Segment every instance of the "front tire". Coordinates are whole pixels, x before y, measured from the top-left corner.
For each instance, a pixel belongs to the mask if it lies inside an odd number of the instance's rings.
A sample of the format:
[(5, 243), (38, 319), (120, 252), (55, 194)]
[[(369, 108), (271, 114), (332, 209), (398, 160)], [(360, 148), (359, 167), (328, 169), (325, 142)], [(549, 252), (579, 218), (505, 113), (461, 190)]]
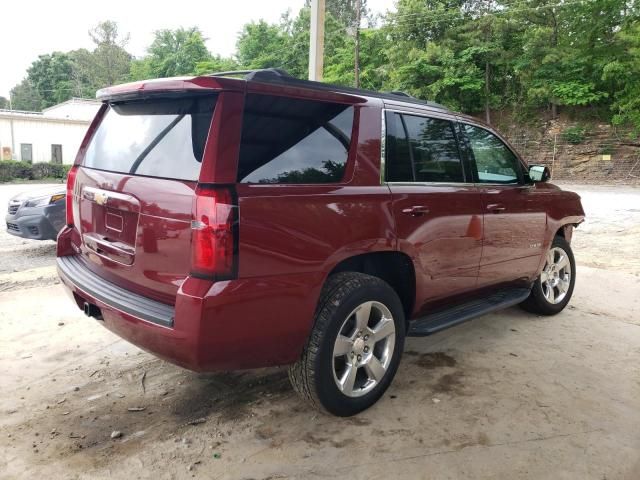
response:
[(569, 243), (562, 237), (556, 235), (546, 256), (544, 268), (534, 284), (530, 296), (520, 305), (524, 310), (541, 315), (555, 315), (564, 309), (570, 300), (574, 289), (576, 274), (575, 260)]
[(370, 407), (382, 396), (390, 384), (397, 370), (404, 346), (405, 322), (401, 301), (396, 293), (387, 283), (376, 277), (354, 272), (342, 272), (330, 277), (323, 289), (315, 317), (315, 325), (300, 360), (289, 368), (289, 378), (295, 390), (314, 406), (337, 416), (351, 416)]

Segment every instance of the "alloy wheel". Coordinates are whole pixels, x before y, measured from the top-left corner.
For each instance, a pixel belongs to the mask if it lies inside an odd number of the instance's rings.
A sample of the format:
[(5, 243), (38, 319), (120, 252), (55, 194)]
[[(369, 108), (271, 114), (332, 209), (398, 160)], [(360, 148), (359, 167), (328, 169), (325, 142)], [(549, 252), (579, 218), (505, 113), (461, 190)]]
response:
[(375, 388), (383, 379), (391, 363), (395, 346), (395, 339), (396, 331), (393, 317), (389, 309), (380, 302), (370, 301), (361, 304), (348, 315), (341, 326), (334, 344), (333, 353), (333, 373), (336, 384), (343, 394), (350, 397), (358, 397), (366, 394)]
[(540, 278), (543, 294), (546, 300), (552, 304), (557, 304), (563, 301), (566, 296), (570, 286), (572, 273), (570, 260), (566, 252), (561, 247), (552, 247), (547, 254), (545, 265), (541, 273)]

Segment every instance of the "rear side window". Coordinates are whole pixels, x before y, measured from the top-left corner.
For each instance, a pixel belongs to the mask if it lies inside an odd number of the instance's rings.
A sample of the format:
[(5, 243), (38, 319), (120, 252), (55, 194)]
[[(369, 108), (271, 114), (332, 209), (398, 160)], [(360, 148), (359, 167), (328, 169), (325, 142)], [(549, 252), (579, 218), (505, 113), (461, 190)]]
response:
[(456, 139), (451, 121), (407, 115), (403, 115), (412, 154), (415, 172), (415, 182), (464, 182), (463, 170)]
[(386, 181), (394, 182), (464, 183), (464, 174), (457, 141), (454, 131), (452, 121), (397, 113), (391, 114), (387, 112), (387, 137), (388, 155), (386, 169)]
[(340, 181), (343, 177), (351, 141), (354, 112), (354, 108), (348, 105), (266, 95), (250, 94), (246, 96), (238, 170), (238, 181), (242, 183), (284, 184), (334, 183)]
[(400, 114), (391, 112), (386, 112), (386, 146), (387, 150), (386, 161), (386, 172), (385, 179), (389, 182), (414, 182), (413, 166), (409, 149), (409, 144), (407, 140), (402, 118)]
[(110, 106), (95, 133), (87, 150), (83, 166), (120, 173), (194, 181), (198, 179), (205, 145), (217, 96), (207, 96), (176, 99), (115, 103)]

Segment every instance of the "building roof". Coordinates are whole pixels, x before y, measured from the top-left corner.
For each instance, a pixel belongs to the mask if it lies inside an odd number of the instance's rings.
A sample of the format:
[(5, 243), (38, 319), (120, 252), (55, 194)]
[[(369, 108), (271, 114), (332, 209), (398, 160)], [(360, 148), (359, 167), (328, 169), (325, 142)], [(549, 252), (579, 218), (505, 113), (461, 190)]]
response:
[(100, 101), (93, 99), (88, 99), (77, 97), (73, 97), (68, 100), (52, 106), (44, 109), (42, 111), (43, 114), (58, 109), (63, 106), (76, 105), (87, 105), (99, 107), (101, 103)]
[(95, 115), (100, 106), (101, 102), (91, 99), (78, 98), (74, 97), (66, 101), (44, 109), (40, 112), (0, 109), (0, 118), (19, 120), (29, 120), (59, 123), (76, 123), (87, 124)]
[(64, 123), (81, 124), (86, 125), (90, 123), (90, 120), (78, 118), (68, 118), (52, 116), (46, 116), (41, 113), (43, 112), (34, 112), (4, 109), (0, 109), (0, 119), (7, 119), (29, 121), (33, 121), (55, 123)]

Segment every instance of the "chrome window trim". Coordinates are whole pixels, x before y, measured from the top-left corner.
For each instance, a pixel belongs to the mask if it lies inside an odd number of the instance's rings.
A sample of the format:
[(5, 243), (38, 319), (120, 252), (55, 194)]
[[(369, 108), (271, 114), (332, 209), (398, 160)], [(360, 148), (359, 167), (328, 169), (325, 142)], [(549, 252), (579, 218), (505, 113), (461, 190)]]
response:
[(383, 107), (381, 110), (381, 148), (380, 171), (380, 184), (385, 186), (386, 156), (386, 111)]
[(393, 182), (385, 182), (386, 185), (399, 186), (420, 186), (439, 187), (443, 186), (454, 187), (478, 187), (480, 184), (476, 184), (467, 182), (401, 182), (395, 181)]
[(434, 187), (441, 186), (455, 186), (478, 187), (479, 184), (464, 182), (385, 182), (386, 156), (386, 112), (410, 115), (428, 118), (436, 118), (442, 120), (447, 120), (458, 123), (458, 118), (451, 114), (438, 114), (434, 115), (417, 113), (409, 111), (386, 108), (382, 108), (381, 145), (380, 175), (381, 185), (412, 186), (430, 186)]

